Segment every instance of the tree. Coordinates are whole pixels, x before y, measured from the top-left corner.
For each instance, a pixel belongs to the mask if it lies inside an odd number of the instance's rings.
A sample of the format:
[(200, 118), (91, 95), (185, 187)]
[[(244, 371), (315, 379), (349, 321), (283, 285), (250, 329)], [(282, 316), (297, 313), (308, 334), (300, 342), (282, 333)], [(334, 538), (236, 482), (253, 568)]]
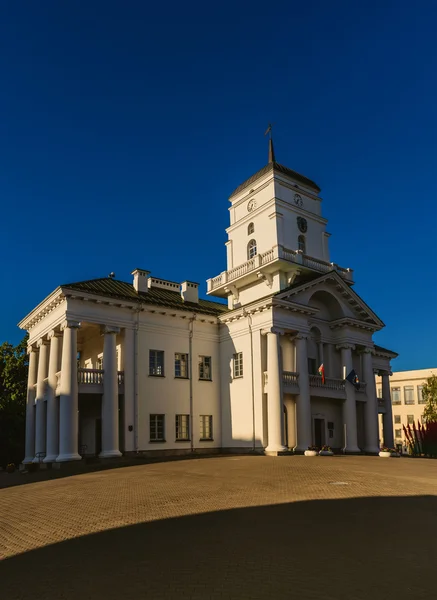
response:
[(433, 375), (428, 378), (422, 389), (422, 397), (426, 405), (424, 409), (423, 418), (426, 423), (437, 422), (437, 375)]
[(25, 421), (27, 385), (28, 358), (27, 353), (27, 335), (16, 347), (6, 341), (0, 345), (0, 465), (4, 466), (9, 462), (20, 462), (24, 455)]

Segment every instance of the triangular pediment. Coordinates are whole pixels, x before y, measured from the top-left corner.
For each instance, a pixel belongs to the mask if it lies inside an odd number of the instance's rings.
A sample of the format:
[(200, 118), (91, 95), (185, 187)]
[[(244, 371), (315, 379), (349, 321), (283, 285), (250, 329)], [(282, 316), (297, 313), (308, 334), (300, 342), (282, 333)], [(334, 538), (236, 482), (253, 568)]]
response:
[(364, 326), (374, 330), (378, 330), (384, 327), (384, 324), (357, 293), (344, 281), (335, 270), (306, 282), (297, 282), (288, 288), (276, 294), (275, 299), (280, 303), (287, 302), (317, 309), (318, 317), (338, 326), (347, 325), (359, 327)]

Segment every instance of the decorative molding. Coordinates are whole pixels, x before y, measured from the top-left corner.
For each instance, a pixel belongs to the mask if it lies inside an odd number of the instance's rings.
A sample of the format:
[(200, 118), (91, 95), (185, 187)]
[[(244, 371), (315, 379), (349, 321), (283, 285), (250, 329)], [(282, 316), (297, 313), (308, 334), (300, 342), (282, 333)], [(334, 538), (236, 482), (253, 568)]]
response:
[(47, 337), (48, 340), (50, 340), (55, 337), (62, 337), (62, 336), (61, 332), (57, 331), (53, 329), (52, 330), (48, 332)]
[(52, 294), (43, 301), (21, 321), (18, 325), (21, 329), (29, 331), (38, 323), (43, 320), (46, 316), (54, 310), (61, 304), (66, 301), (66, 299), (60, 288), (56, 288)]
[(42, 346), (46, 346), (48, 345), (48, 341), (42, 338), (38, 340), (37, 339), (36, 346), (37, 344), (37, 348), (41, 348)]
[(35, 345), (31, 344), (27, 346), (27, 354), (30, 354), (32, 352), (36, 353), (38, 352), (38, 348), (37, 348), (33, 346)]
[(258, 271), (257, 274), (258, 279), (265, 281), (265, 282), (269, 288), (272, 288), (273, 282), (273, 275), (270, 273), (264, 273), (260, 271)]
[(340, 343), (336, 345), (336, 350), (340, 350), (344, 349), (348, 350), (352, 350), (352, 351), (356, 349), (356, 347), (355, 345), (350, 343), (344, 342), (345, 343)]
[(61, 331), (65, 330), (67, 328), (80, 328), (81, 324), (79, 321), (67, 319), (61, 325)]
[(120, 332), (120, 327), (109, 325), (102, 325), (101, 328), (101, 335), (112, 334), (119, 334)]

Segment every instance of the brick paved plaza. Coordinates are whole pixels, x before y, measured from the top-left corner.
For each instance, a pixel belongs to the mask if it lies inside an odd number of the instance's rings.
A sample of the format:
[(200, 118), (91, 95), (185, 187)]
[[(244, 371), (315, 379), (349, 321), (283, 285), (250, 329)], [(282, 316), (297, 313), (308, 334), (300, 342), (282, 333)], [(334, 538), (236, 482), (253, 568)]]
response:
[(437, 596), (437, 462), (432, 460), (386, 459), (375, 457), (279, 457), (233, 456), (137, 465), (0, 489), (0, 557), (0, 597), (5, 600), (166, 599), (170, 598), (211, 599), (314, 599), (335, 600), (429, 598)]

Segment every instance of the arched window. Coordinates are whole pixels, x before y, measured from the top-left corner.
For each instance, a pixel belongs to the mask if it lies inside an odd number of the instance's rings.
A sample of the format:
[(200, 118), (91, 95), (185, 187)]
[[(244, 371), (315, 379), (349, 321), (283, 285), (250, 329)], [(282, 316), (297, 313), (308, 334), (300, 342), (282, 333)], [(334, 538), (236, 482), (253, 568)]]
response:
[(255, 230), (254, 223), (250, 223), (248, 226), (248, 235), (253, 234)]
[(306, 254), (306, 247), (305, 236), (301, 235), (298, 238), (298, 250), (302, 251), (303, 254)]
[(256, 241), (253, 239), (249, 241), (247, 248), (247, 254), (248, 260), (252, 258), (257, 255), (257, 248)]

